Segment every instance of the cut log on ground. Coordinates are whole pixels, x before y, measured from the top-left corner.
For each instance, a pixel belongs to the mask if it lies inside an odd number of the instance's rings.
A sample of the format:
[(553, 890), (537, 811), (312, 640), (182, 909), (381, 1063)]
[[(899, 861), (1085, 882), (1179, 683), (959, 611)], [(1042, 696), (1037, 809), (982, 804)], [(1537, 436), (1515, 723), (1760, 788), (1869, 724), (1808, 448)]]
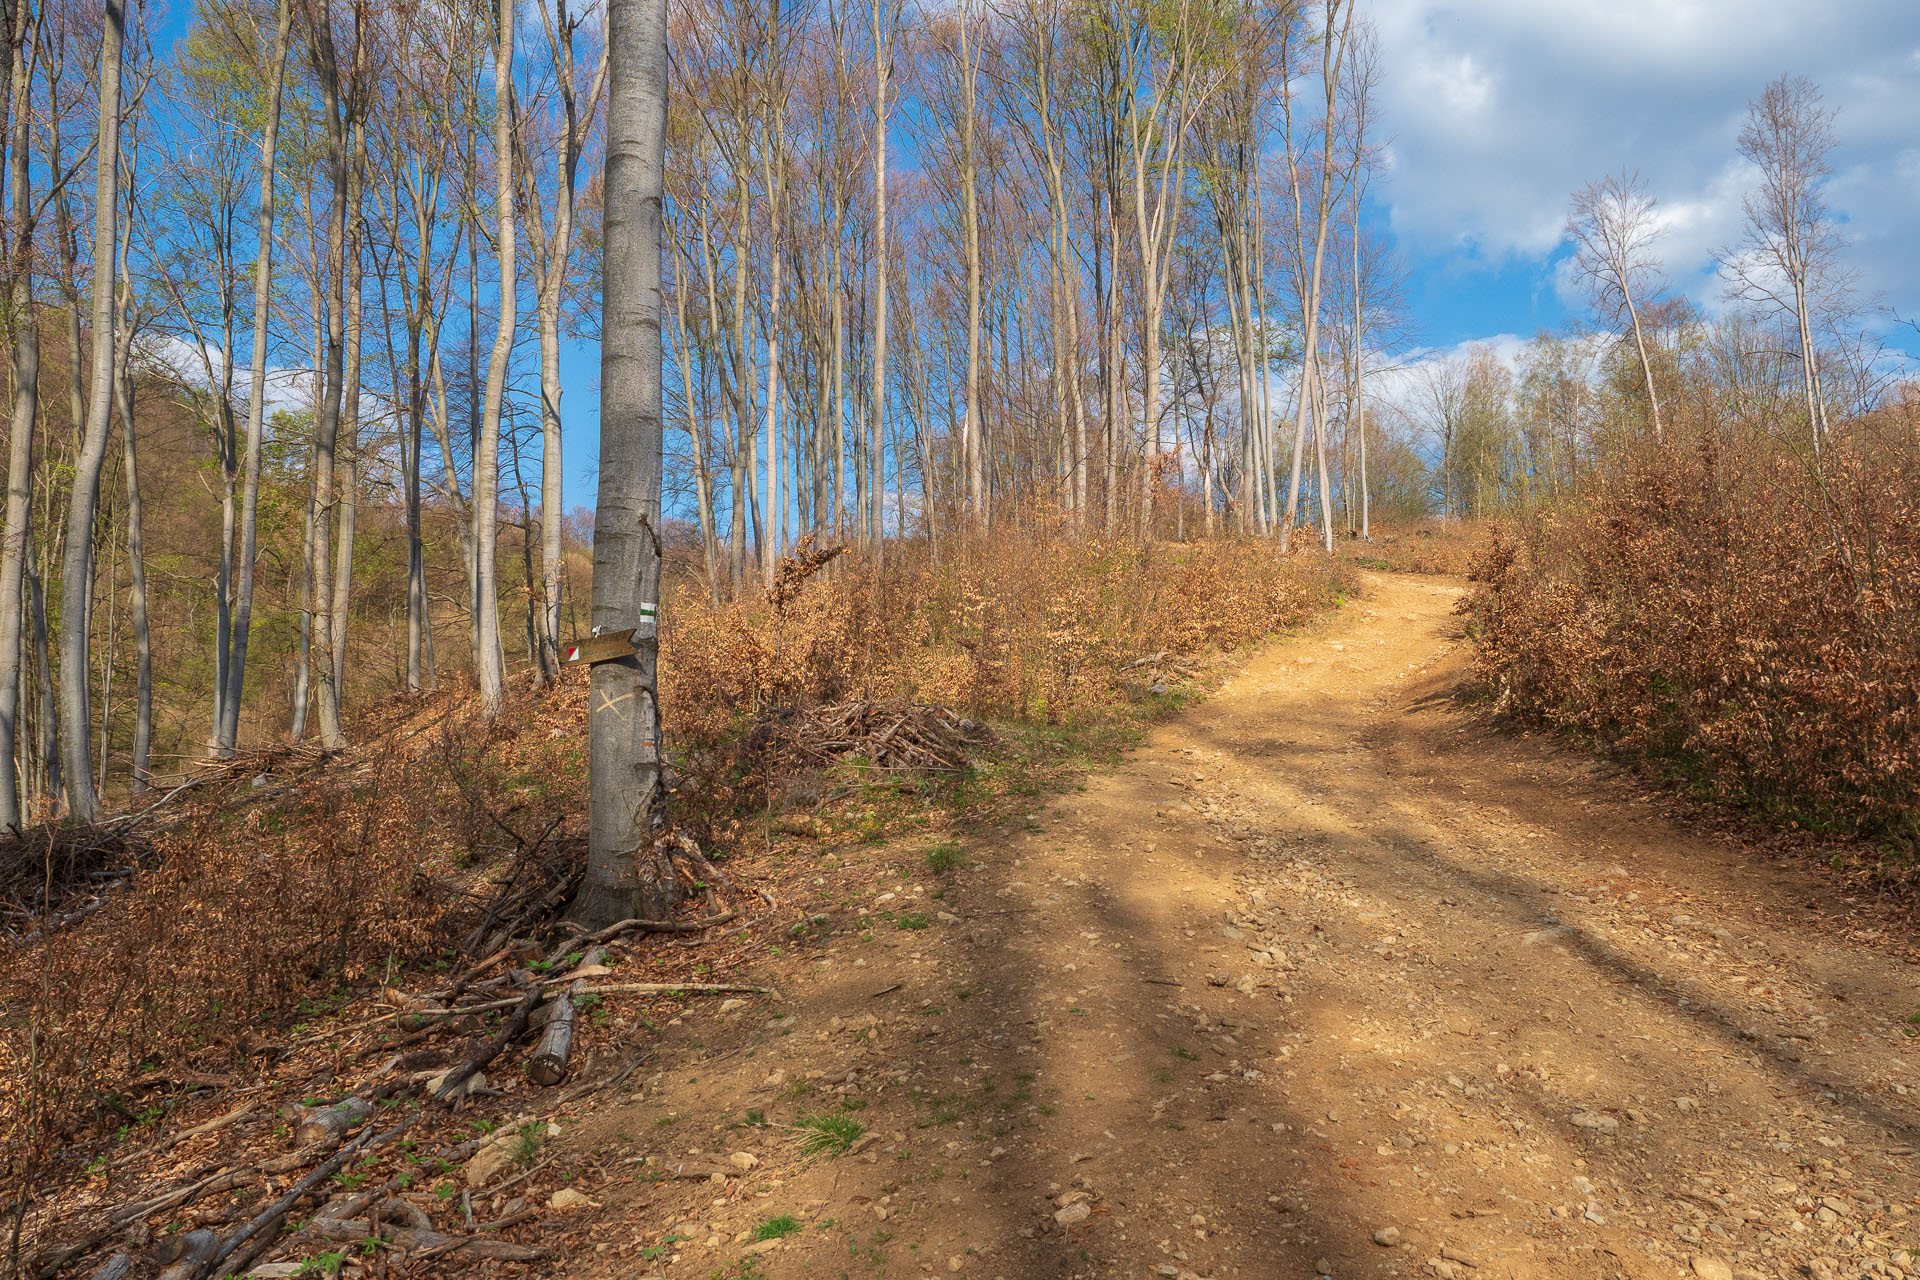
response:
[(547, 1007), (543, 1033), (539, 1043), (526, 1065), (526, 1074), (535, 1084), (550, 1087), (561, 1082), (567, 1074), (572, 1046), (576, 1007), (573, 997), (583, 993), (586, 983), (577, 980), (568, 992), (557, 994)]
[(116, 1253), (92, 1273), (88, 1280), (125, 1280), (132, 1274), (133, 1260), (130, 1254), (123, 1251)]
[(519, 1262), (537, 1261), (551, 1256), (551, 1250), (538, 1246), (524, 1245), (472, 1236), (454, 1236), (429, 1229), (379, 1227), (365, 1219), (346, 1219), (317, 1218), (306, 1228), (309, 1233), (331, 1241), (349, 1243), (378, 1239), (391, 1247), (431, 1254), (458, 1253), (466, 1257)]
[(490, 1064), (502, 1051), (525, 1031), (535, 1007), (544, 999), (544, 992), (537, 987), (521, 999), (495, 1038), (459, 1066), (448, 1072), (434, 1090), (434, 1099), (442, 1101), (451, 1100), (468, 1078)]
[(158, 1280), (193, 1280), (215, 1258), (220, 1246), (219, 1236), (211, 1230), (199, 1229), (171, 1238), (162, 1244), (158, 1257), (165, 1265)]
[(340, 1141), (371, 1118), (374, 1108), (370, 1101), (358, 1097), (350, 1097), (337, 1103), (320, 1107), (299, 1109), (296, 1140), (303, 1145)]

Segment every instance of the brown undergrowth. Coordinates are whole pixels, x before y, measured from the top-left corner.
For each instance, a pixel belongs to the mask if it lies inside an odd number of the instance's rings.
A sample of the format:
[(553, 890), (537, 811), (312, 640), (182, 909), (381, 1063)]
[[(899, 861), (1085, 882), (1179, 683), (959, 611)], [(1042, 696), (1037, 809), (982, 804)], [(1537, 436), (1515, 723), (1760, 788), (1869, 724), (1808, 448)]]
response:
[(1466, 577), (1477, 555), (1483, 550), (1487, 536), (1487, 522), (1434, 518), (1403, 524), (1377, 524), (1369, 541), (1350, 540), (1340, 545), (1346, 557), (1363, 568), (1389, 572), (1459, 577)]
[[(279, 748), (223, 764), (140, 823), (141, 865), (81, 919), (20, 928), (0, 952), (0, 1136), (8, 1188), (80, 1186), (88, 1160), (156, 1130), (184, 1090), (247, 1081), (300, 1095), (299, 1080), (330, 1080), (387, 1040), (339, 1039), (367, 995), (429, 986), (506, 939), (540, 931), (564, 903), (579, 867), (585, 803), (585, 677), (572, 672), (557, 690), (521, 686), (491, 721), (461, 692), (397, 698), (362, 718), (343, 752)], [(1294, 624), (1336, 600), (1345, 572), (1313, 555), (1280, 559), (1268, 543), (1126, 546), (1044, 534), (948, 542), (936, 553), (895, 549), (884, 571), (861, 559), (795, 558), (776, 593), (715, 606), (691, 583), (673, 593), (663, 621), (663, 697), (676, 812), (729, 873), (734, 904), (765, 914), (751, 890), (765, 858), (928, 828), (933, 814), (967, 812), (1034, 788), (1036, 774), (1112, 744), (1201, 688), (1208, 657)], [(858, 736), (884, 733), (907, 716), (923, 735), (944, 724), (973, 757), (958, 768), (891, 767), (884, 748)], [(740, 929), (729, 928), (701, 953), (678, 937), (661, 978), (720, 968)], [(19, 1223), (53, 1211), (33, 1197), (10, 1197)]]
[(1856, 838), (1858, 851), (1830, 854), (1839, 870), (1851, 859), (1881, 887), (1914, 891), (1920, 875), (1920, 499), (1908, 423), (1904, 444), (1861, 426), (1829, 447), (1818, 468), (1789, 448), (1706, 432), (1685, 445), (1632, 452), (1604, 472), (1578, 507), (1511, 523), (1498, 531), (1473, 573), (1478, 588), (1464, 607), (1477, 648), (1475, 671), (1501, 711), (1591, 736), (1616, 752), (1648, 762), (1709, 802), (1732, 804), (1784, 830)]

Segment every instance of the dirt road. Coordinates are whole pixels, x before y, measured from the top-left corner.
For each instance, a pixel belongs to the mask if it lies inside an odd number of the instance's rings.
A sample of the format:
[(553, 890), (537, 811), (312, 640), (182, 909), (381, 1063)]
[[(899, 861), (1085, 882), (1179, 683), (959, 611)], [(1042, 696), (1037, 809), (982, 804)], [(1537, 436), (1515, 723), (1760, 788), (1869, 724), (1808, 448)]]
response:
[[(1298, 639), (1264, 648), (1209, 700), (1165, 725), (1125, 764), (1010, 830), (973, 832), (961, 870), (944, 878), (923, 865), (924, 844), (877, 852), (862, 895), (800, 906), (832, 918), (768, 970), (781, 996), (692, 1014), (668, 1033), (646, 1087), (570, 1126), (568, 1142), (609, 1172), (583, 1276), (1278, 1277), (1920, 1276), (1920, 1157), (1920, 1043), (1907, 1020), (1920, 1009), (1920, 970), (1844, 933), (1804, 875), (1664, 823), (1655, 799), (1575, 751), (1488, 730), (1452, 702), (1463, 668), (1453, 584), (1379, 574), (1359, 599)], [(859, 1138), (845, 1155), (804, 1153), (819, 1116)]]

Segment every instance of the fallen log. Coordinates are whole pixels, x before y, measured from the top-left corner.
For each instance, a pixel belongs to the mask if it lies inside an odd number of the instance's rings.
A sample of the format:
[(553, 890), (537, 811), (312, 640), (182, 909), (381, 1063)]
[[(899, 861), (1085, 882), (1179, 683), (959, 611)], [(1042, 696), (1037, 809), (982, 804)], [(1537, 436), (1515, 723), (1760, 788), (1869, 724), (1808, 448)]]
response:
[(373, 1104), (364, 1098), (349, 1097), (334, 1104), (311, 1108), (300, 1107), (297, 1111), (296, 1139), (302, 1146), (325, 1142), (337, 1142), (369, 1120), (373, 1114)]
[(171, 1238), (162, 1244), (158, 1259), (165, 1265), (159, 1276), (159, 1280), (194, 1280), (204, 1267), (211, 1264), (221, 1245), (217, 1233), (207, 1229), (198, 1229)]
[(366, 1219), (347, 1219), (315, 1218), (306, 1231), (329, 1241), (351, 1243), (374, 1239), (396, 1248), (422, 1251), (421, 1256), (454, 1253), (473, 1258), (521, 1262), (537, 1261), (552, 1256), (552, 1251), (544, 1247), (518, 1244), (475, 1236), (456, 1236), (420, 1227), (384, 1228)]
[(546, 1007), (543, 1035), (526, 1065), (527, 1078), (544, 1088), (557, 1085), (567, 1076), (577, 1009), (573, 997), (583, 993), (585, 981), (576, 981), (568, 991), (556, 995)]
[(442, 1101), (450, 1101), (467, 1079), (490, 1064), (502, 1051), (525, 1031), (534, 1009), (545, 997), (544, 991), (537, 984), (517, 1005), (497, 1035), (460, 1065), (447, 1072), (433, 1092), (433, 1098)]
[(89, 1280), (125, 1280), (132, 1273), (133, 1259), (126, 1251), (116, 1253), (92, 1273)]
[(296, 1183), (264, 1210), (223, 1240), (213, 1258), (192, 1274), (196, 1276), (210, 1274), (218, 1278), (239, 1268), (233, 1261), (235, 1253), (253, 1239), (269, 1229), (277, 1230), (281, 1221), (297, 1202), (329, 1179), (354, 1156), (365, 1150), (381, 1145), (411, 1127), (414, 1118), (410, 1117), (382, 1134), (376, 1134), (370, 1126)]

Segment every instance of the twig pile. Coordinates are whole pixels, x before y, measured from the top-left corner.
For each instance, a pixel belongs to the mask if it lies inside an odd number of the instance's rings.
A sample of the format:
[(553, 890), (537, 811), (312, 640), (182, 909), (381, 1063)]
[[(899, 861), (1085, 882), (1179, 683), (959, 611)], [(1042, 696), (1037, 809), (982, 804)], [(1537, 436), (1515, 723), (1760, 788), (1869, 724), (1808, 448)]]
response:
[[(578, 1004), (612, 994), (665, 995), (763, 993), (766, 987), (723, 983), (609, 982), (606, 945), (632, 933), (697, 931), (737, 917), (729, 911), (720, 917), (674, 921), (629, 920), (549, 949), (527, 939), (513, 941), (437, 990), (414, 994), (386, 991), (387, 1010), (355, 1024), (329, 1027), (306, 1041), (368, 1042), (359, 1054), (382, 1046), (387, 1059), (349, 1094), (288, 1104), (281, 1113), (293, 1131), (294, 1149), (192, 1170), (111, 1209), (80, 1237), (58, 1242), (43, 1235), (28, 1243), (24, 1275), (44, 1280), (124, 1236), (128, 1241), (91, 1274), (118, 1278), (160, 1266), (163, 1280), (216, 1280), (241, 1273), (279, 1246), (300, 1253), (304, 1242), (375, 1243), (388, 1252), (420, 1258), (456, 1253), (467, 1258), (525, 1262), (549, 1257), (551, 1250), (486, 1234), (536, 1216), (527, 1212), (496, 1223), (475, 1224), (469, 1214), (464, 1235), (437, 1230), (422, 1206), (397, 1197), (404, 1180), (338, 1192), (328, 1182), (352, 1160), (362, 1169), (373, 1163), (372, 1153), (427, 1118), (433, 1104), (455, 1109), (470, 1097), (500, 1094), (487, 1077), (521, 1040), (532, 1042), (522, 1069), (537, 1086), (555, 1086), (568, 1078)], [(294, 1175), (306, 1172), (273, 1198), (257, 1202), (228, 1230), (169, 1231), (165, 1225), (198, 1200)], [(264, 1117), (249, 1102), (188, 1134)], [(410, 1095), (430, 1106), (386, 1127), (387, 1107)], [(622, 1080), (623, 1074), (578, 1085), (563, 1101)], [(443, 1048), (415, 1047), (444, 1031), (464, 1037)], [(482, 1014), (504, 1013), (499, 1029), (487, 1035)], [(445, 1154), (464, 1156), (481, 1144), (469, 1143)]]
[(25, 929), (51, 916), (57, 926), (90, 911), (114, 885), (129, 877), (153, 852), (146, 840), (127, 826), (111, 824), (81, 827), (36, 827), (0, 835), (0, 919), (9, 927)]
[(468, 954), (477, 954), (509, 937), (534, 932), (556, 916), (573, 895), (586, 869), (586, 843), (579, 839), (551, 840), (553, 825), (531, 841), (521, 840), (507, 869), (494, 880), (498, 888), (466, 940)]
[(967, 766), (971, 750), (986, 739), (986, 727), (944, 708), (917, 704), (849, 700), (796, 715), (789, 731), (789, 747), (799, 758), (818, 764), (857, 759), (885, 770), (959, 771)]

